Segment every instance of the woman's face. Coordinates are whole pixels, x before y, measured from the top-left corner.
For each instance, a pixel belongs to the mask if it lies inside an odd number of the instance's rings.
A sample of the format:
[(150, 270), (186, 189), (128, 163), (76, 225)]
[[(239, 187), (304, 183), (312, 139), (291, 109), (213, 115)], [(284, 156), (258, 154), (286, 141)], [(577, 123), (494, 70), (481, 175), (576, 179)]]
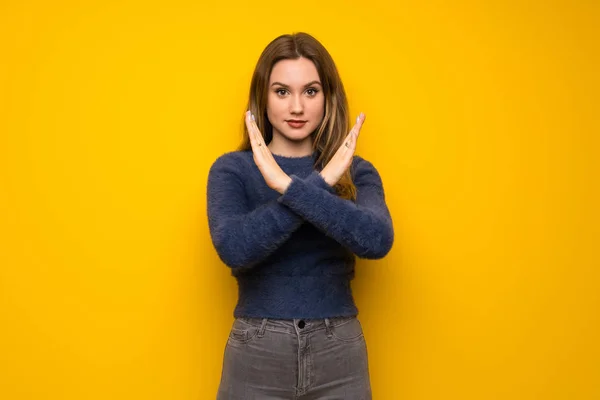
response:
[(279, 136), (286, 141), (299, 142), (306, 140), (311, 140), (310, 134), (317, 129), (324, 116), (324, 95), (317, 70), (313, 62), (305, 58), (301, 58), (293, 60), (282, 60), (276, 63), (272, 69), (268, 86), (267, 116), (273, 128), (273, 136)]

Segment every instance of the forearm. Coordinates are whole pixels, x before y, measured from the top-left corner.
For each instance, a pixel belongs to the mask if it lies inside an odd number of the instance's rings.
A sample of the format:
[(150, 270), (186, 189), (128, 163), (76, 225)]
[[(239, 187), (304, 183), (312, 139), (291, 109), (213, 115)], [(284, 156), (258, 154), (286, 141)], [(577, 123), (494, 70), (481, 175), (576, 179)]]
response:
[[(222, 261), (231, 268), (249, 268), (263, 261), (286, 242), (291, 236), (305, 221), (303, 217), (275, 199), (264, 204), (254, 210), (248, 211), (243, 190), (238, 181), (229, 179), (230, 184), (223, 189), (218, 183), (218, 174), (209, 175), (208, 192), (208, 218), (211, 237), (216, 250)], [(322, 188), (328, 189), (328, 185), (309, 176), (305, 182), (309, 185), (318, 185)], [(329, 188), (330, 193), (336, 193), (333, 189)]]
[(364, 258), (381, 258), (389, 252), (393, 243), (394, 236), (392, 220), (383, 197), (382, 189), (375, 186), (363, 190), (365, 194), (360, 205), (340, 197), (323, 188), (326, 183), (316, 170), (305, 180), (292, 175), (292, 182), (284, 193), (278, 200), (306, 220), (349, 249), (358, 256)]
[(209, 222), (211, 237), (216, 250), (222, 261), (231, 268), (249, 268), (261, 262), (287, 241), (292, 234), (303, 222), (303, 218), (279, 203), (273, 200), (248, 213), (237, 215), (229, 215), (225, 212), (218, 212), (216, 205), (209, 206)]

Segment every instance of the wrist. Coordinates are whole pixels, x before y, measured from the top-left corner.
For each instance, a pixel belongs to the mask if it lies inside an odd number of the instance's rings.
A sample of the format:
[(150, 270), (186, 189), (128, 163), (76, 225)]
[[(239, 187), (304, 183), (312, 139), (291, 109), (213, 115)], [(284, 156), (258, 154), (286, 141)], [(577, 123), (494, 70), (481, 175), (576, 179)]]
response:
[(328, 178), (326, 174), (322, 173), (324, 172), (322, 171), (318, 173), (324, 181), (331, 187), (333, 187), (333, 185)]
[(289, 176), (286, 175), (284, 178), (282, 178), (281, 182), (277, 191), (281, 194), (282, 194), (286, 191), (290, 184), (291, 184), (292, 180)]

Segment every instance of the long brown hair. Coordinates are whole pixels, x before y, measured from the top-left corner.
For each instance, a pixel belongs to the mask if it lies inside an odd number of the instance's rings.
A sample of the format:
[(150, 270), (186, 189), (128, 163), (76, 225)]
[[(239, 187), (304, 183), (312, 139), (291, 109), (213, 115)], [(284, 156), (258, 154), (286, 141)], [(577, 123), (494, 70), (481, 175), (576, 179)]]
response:
[[(333, 59), (323, 45), (311, 35), (301, 32), (281, 35), (268, 44), (259, 58), (252, 77), (247, 108), (255, 115), (257, 125), (267, 145), (273, 138), (273, 128), (267, 117), (268, 84), (273, 66), (279, 61), (287, 59), (297, 59), (302, 57), (311, 60), (315, 65), (321, 80), (325, 102), (325, 110), (322, 122), (312, 134), (313, 140), (313, 151), (316, 155), (315, 168), (320, 171), (325, 167), (342, 144), (350, 129), (350, 125), (347, 100), (343, 85)], [(356, 196), (356, 188), (351, 178), (351, 172), (348, 168), (335, 186), (335, 190), (340, 197), (354, 200)], [(242, 151), (250, 150), (251, 146), (248, 134), (244, 125), (243, 141), (237, 150)]]

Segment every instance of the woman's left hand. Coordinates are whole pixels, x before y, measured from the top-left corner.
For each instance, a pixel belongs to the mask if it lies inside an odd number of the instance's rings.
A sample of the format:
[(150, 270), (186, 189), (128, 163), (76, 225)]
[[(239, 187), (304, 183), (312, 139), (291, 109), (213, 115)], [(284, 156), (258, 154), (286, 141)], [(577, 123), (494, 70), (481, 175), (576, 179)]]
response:
[(248, 132), (253, 154), (254, 161), (265, 180), (266, 184), (272, 189), (283, 194), (291, 182), (291, 178), (282, 170), (275, 160), (272, 154), (266, 145), (262, 135), (253, 119), (250, 111), (246, 111), (245, 122)]

